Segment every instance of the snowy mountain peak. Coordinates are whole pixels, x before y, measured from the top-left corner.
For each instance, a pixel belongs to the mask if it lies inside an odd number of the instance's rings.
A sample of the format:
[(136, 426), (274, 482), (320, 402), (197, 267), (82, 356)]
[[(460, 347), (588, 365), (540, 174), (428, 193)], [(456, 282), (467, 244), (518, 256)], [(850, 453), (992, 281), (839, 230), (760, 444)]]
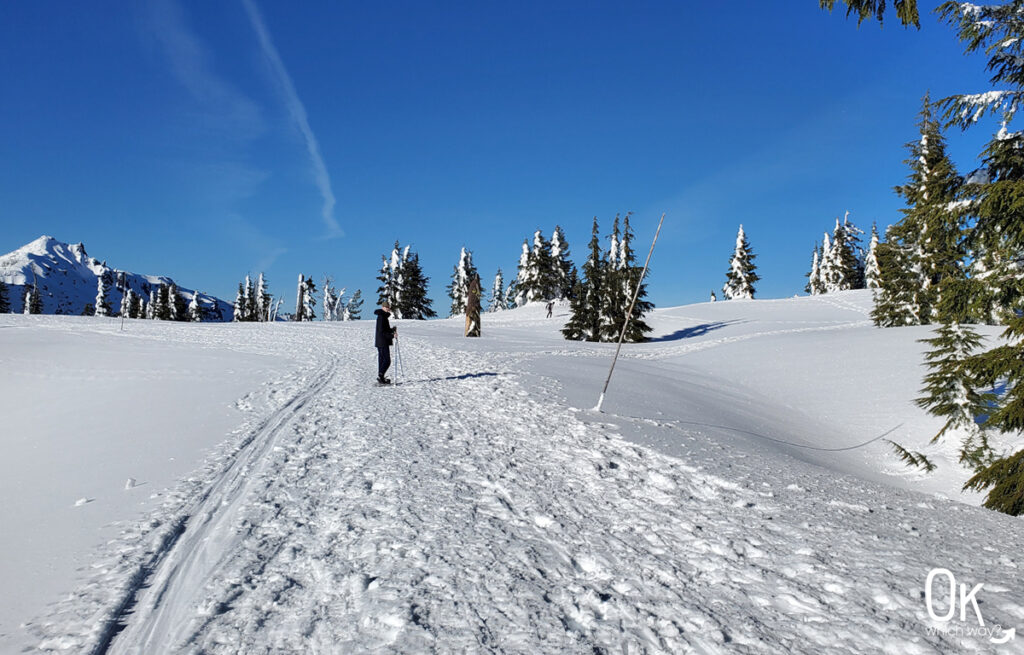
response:
[[(98, 278), (109, 271), (117, 278), (124, 278), (125, 290), (114, 287), (111, 291), (110, 300), (114, 307), (119, 306), (122, 294), (129, 289), (145, 298), (162, 284), (174, 284), (170, 277), (142, 275), (108, 267), (107, 263), (89, 256), (83, 243), (68, 244), (48, 235), (43, 235), (21, 247), (0, 257), (0, 279), (10, 286), (10, 298), (13, 312), (22, 312), (22, 298), (25, 287), (35, 285), (41, 293), (44, 313), (57, 314), (79, 314), (95, 300)], [(230, 306), (224, 301), (201, 294), (207, 305), (213, 308), (213, 315), (230, 316)], [(186, 302), (190, 301), (194, 291), (179, 286), (179, 292)]]

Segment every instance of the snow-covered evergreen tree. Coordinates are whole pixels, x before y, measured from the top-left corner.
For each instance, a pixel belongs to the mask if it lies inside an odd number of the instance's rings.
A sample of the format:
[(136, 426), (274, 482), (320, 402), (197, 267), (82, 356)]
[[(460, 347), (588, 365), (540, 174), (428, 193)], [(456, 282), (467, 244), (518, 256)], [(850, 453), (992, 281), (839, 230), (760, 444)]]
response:
[(873, 321), (878, 327), (893, 327), (915, 325), (921, 324), (919, 296), (921, 288), (915, 285), (920, 279), (916, 270), (911, 263), (912, 254), (909, 249), (891, 241), (887, 238), (885, 242), (880, 242), (877, 248), (877, 257), (879, 272), (879, 286), (874, 295), (874, 305), (870, 315)]
[(494, 278), (488, 304), (488, 312), (495, 312), (507, 309), (505, 302), (505, 288), (501, 269), (499, 268)]
[(411, 251), (407, 245), (404, 252), (401, 270), (402, 289), (400, 297), (401, 304), (400, 306), (401, 318), (417, 320), (423, 320), (436, 316), (436, 312), (432, 308), (432, 301), (427, 294), (428, 277), (424, 275), (419, 260), (418, 254)]
[[(1015, 0), (1001, 4), (946, 3), (939, 7), (945, 18), (956, 26), (968, 52), (981, 51), (987, 54), (992, 84), (1008, 87), (997, 91), (956, 96), (946, 101), (946, 116), (966, 129), (987, 113), (1003, 113), (1003, 120), (1009, 120), (1024, 101), (1024, 21), (1020, 21), (1024, 2)], [(976, 194), (973, 210), (975, 222), (968, 240), (972, 250), (993, 249), (1024, 264), (1024, 142), (1024, 135), (1003, 131), (990, 144), (984, 156), (990, 180)], [(979, 374), (980, 389), (999, 383), (1006, 389), (987, 411), (986, 429), (1018, 435), (1024, 432), (1024, 344), (1024, 323), (1021, 285), (1010, 275), (1004, 281), (990, 285), (1011, 310), (1004, 314), (1007, 325), (999, 344), (970, 358), (968, 366)], [(984, 506), (1014, 515), (1024, 514), (1024, 450), (995, 461), (968, 481), (964, 488), (989, 491)]]
[(625, 287), (621, 276), (622, 262), (620, 258), (621, 250), (621, 239), (620, 214), (616, 214), (613, 223), (613, 228), (609, 237), (609, 246), (604, 255), (605, 264), (603, 272), (601, 306), (601, 322), (600, 341), (617, 341), (625, 315), (625, 309), (629, 300), (625, 295)]
[(597, 217), (593, 218), (592, 237), (588, 245), (589, 255), (582, 269), (583, 277), (574, 291), (570, 306), (571, 313), (569, 322), (564, 326), (562, 332), (565, 338), (571, 340), (599, 341), (601, 336), (603, 292), (606, 262), (602, 254)]
[(172, 282), (167, 287), (167, 299), (170, 316), (170, 320), (179, 321), (188, 321), (187, 305), (178, 290), (176, 284)]
[(976, 307), (979, 319), (992, 324), (1006, 323), (1024, 309), (1024, 213), (1018, 206), (1024, 196), (1024, 134), (1008, 131), (1005, 123), (983, 152), (988, 179), (983, 183), (968, 186), (973, 199), (972, 207), (976, 222), (967, 239), (973, 258), (971, 264), (971, 276), (979, 281)]
[(870, 244), (865, 257), (864, 272), (864, 276), (865, 288), (874, 290), (879, 288), (880, 284), (880, 272), (878, 262), (878, 256), (877, 252), (879, 244), (879, 237), (877, 229), (877, 225), (873, 224), (872, 228)]
[(550, 253), (552, 265), (555, 292), (554, 299), (561, 300), (571, 297), (573, 282), (573, 271), (574, 267), (570, 258), (569, 244), (561, 227), (556, 225), (550, 243)]
[(244, 311), (245, 321), (259, 321), (258, 303), (258, 300), (256, 292), (256, 288), (248, 273), (245, 278)]
[(192, 322), (201, 322), (203, 319), (203, 311), (199, 291), (194, 291), (187, 310), (188, 320)]
[(129, 318), (136, 319), (141, 319), (146, 318), (146, 302), (143, 297), (129, 290), (131, 301), (129, 313)]
[[(119, 287), (122, 292), (118, 315), (120, 316), (129, 317), (130, 311), (132, 293), (131, 289), (127, 289), (119, 283)], [(119, 277), (122, 275), (120, 272)]]
[(268, 286), (263, 272), (261, 272), (257, 279), (255, 292), (256, 310), (259, 321), (268, 321), (272, 302), (272, 298), (269, 292)]
[(111, 315), (111, 310), (109, 300), (109, 296), (111, 285), (111, 275), (109, 270), (105, 270), (97, 277), (97, 293), (94, 304), (94, 308), (95, 316), (105, 317)]
[(154, 289), (150, 289), (149, 296), (149, 301), (146, 308), (145, 318), (154, 320), (157, 319), (158, 297), (158, 292)]
[(858, 249), (856, 245), (859, 241), (855, 236), (851, 238), (848, 221), (840, 223), (837, 217), (831, 245), (832, 251), (831, 259), (833, 264), (831, 283), (834, 291), (843, 291), (861, 288), (863, 284), (863, 266), (857, 255)]
[[(905, 185), (896, 187), (896, 192), (903, 197), (906, 205), (902, 210), (903, 217), (886, 232), (886, 240), (900, 255), (888, 260), (889, 265), (899, 264), (909, 268), (904, 272), (882, 272), (880, 283), (884, 293), (875, 296), (884, 300), (896, 296), (904, 298), (910, 305), (902, 315), (912, 316), (916, 325), (943, 319), (937, 313), (942, 300), (937, 296), (941, 283), (947, 279), (964, 279), (966, 275), (966, 253), (963, 249), (963, 224), (958, 195), (964, 183), (945, 151), (945, 141), (938, 123), (933, 117), (930, 101), (925, 95), (918, 125), (920, 138), (907, 144), (911, 156), (904, 162), (911, 168)], [(885, 288), (890, 283), (897, 283), (908, 288)]]
[(447, 288), (448, 295), (451, 300), (451, 304), (449, 316), (454, 316), (464, 314), (469, 290), (469, 286), (473, 276), (478, 274), (472, 260), (472, 252), (462, 246), (459, 261), (454, 267), (451, 281)]
[(730, 267), (727, 273), (727, 281), (723, 287), (723, 295), (727, 300), (738, 299), (753, 299), (755, 292), (755, 284), (760, 278), (755, 272), (756, 266), (753, 262), (756, 256), (752, 252), (741, 224), (738, 230), (734, 252), (730, 262)]
[(23, 314), (27, 315), (32, 314), (41, 314), (41, 299), (38, 289), (34, 284), (30, 286), (27, 283), (24, 287), (22, 300), (23, 302)]
[(322, 317), (323, 321), (331, 321), (340, 320), (341, 309), (340, 302), (340, 295), (333, 285), (333, 278), (325, 274), (322, 286)]
[(811, 295), (818, 295), (824, 292), (824, 286), (821, 275), (820, 267), (821, 247), (815, 243), (812, 259), (811, 270), (805, 275), (809, 278), (804, 290)]
[(528, 294), (528, 301), (547, 301), (559, 296), (560, 292), (559, 268), (552, 255), (552, 246), (540, 230), (536, 230), (534, 236), (530, 259), (529, 277), (531, 282)]
[(514, 283), (515, 289), (514, 303), (516, 307), (521, 307), (527, 303), (531, 294), (532, 283), (531, 276), (531, 254), (528, 242), (524, 239), (518, 265), (517, 277)]
[(357, 289), (348, 302), (345, 307), (343, 319), (347, 321), (356, 320), (360, 320), (363, 302), (361, 295), (361, 290)]
[(298, 289), (298, 301), (295, 320), (300, 321), (312, 321), (316, 319), (316, 314), (315, 310), (316, 302), (315, 296), (316, 292), (315, 284), (311, 277), (306, 277), (300, 274), (300, 281)]
[(994, 396), (978, 392), (978, 376), (972, 369), (973, 356), (981, 344), (981, 336), (965, 322), (970, 320), (974, 281), (947, 278), (939, 295), (942, 299), (941, 314), (949, 319), (936, 330), (934, 337), (920, 340), (932, 347), (925, 357), (930, 371), (924, 378), (923, 396), (916, 401), (918, 405), (946, 421), (932, 440), (933, 444), (951, 430), (961, 435), (960, 462), (969, 465), (977, 471), (990, 464), (994, 454), (986, 433), (979, 424), (979, 420), (988, 414)]
[(294, 316), (294, 321), (302, 321), (304, 316), (304, 309), (306, 305), (306, 301), (304, 297), (306, 290), (306, 280), (304, 275), (300, 274), (298, 279), (296, 306)]
[(170, 291), (170, 287), (165, 283), (161, 283), (158, 289), (157, 300), (157, 306), (155, 310), (156, 318), (160, 320), (172, 320)]
[(603, 327), (607, 340), (614, 341), (620, 338), (625, 317), (630, 316), (625, 328), (623, 340), (632, 343), (645, 341), (652, 328), (644, 321), (644, 316), (655, 307), (647, 298), (646, 283), (641, 278), (643, 267), (637, 265), (635, 253), (632, 247), (632, 242), (634, 235), (630, 225), (631, 212), (627, 212), (623, 220), (622, 230), (618, 245), (617, 268), (609, 273), (610, 277), (606, 289), (618, 287), (618, 293), (612, 295), (607, 302), (612, 303), (618, 300), (621, 304), (621, 309), (611, 322), (606, 321)]
[(11, 313), (11, 308), (9, 292), (9, 287), (3, 279), (0, 279), (0, 313)]
[(245, 301), (245, 283), (240, 281), (233, 306), (233, 322), (239, 322), (244, 321)]

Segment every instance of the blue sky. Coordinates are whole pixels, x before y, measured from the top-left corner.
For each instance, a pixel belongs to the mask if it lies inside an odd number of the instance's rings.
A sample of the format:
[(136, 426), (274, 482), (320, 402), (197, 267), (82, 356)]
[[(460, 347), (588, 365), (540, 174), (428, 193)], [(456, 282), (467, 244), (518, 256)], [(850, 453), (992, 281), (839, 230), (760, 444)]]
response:
[[(921, 97), (988, 90), (983, 59), (965, 56), (951, 29), (925, 10), (920, 32), (890, 22), (862, 24), (817, 9), (817, 0), (735, 3), (643, 2), (305, 2), (155, 0), (137, 3), (11, 2), (0, 4), (0, 80), (0, 253), (45, 234), (86, 245), (90, 253), (124, 270), (173, 276), (180, 284), (232, 299), (239, 278), (265, 270), (273, 290), (293, 300), (297, 274), (332, 275), (339, 287), (361, 288), (373, 303), (381, 255), (398, 239), (420, 253), (437, 310), (447, 310), (444, 287), (463, 245), (471, 249), (486, 284), (499, 266), (513, 276), (523, 238), (562, 225), (576, 259), (582, 259), (595, 214), (606, 232), (615, 213), (633, 211), (639, 251), (645, 252), (661, 211), (668, 214), (652, 265), (650, 297), (659, 307), (701, 301), (723, 284), (738, 224), (743, 223), (760, 265), (759, 298), (801, 294), (813, 244), (846, 210), (864, 230), (898, 221), (901, 200), (891, 192), (907, 175), (905, 142), (914, 140)], [(949, 132), (950, 151), (963, 172), (974, 168), (984, 141), (998, 126), (983, 125), (968, 133)]]

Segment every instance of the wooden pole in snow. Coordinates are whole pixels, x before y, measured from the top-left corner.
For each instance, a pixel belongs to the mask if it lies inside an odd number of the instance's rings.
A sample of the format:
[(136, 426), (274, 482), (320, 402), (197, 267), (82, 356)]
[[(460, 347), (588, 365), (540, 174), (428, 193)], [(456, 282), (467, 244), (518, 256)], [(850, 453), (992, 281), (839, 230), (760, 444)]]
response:
[(623, 326), (618, 342), (617, 348), (612, 363), (597, 404), (594, 408), (598, 412), (602, 411), (602, 407), (606, 392), (610, 382), (622, 345), (642, 283), (645, 276), (666, 214), (662, 213), (658, 226), (640, 278), (637, 282), (631, 302)]

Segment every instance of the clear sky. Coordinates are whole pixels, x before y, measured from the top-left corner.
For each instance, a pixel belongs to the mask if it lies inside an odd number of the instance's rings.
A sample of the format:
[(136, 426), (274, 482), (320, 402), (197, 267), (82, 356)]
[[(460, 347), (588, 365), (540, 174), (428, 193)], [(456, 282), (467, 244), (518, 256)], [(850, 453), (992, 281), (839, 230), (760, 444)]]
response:
[[(45, 234), (86, 245), (90, 254), (134, 272), (170, 275), (180, 283), (232, 300), (239, 278), (265, 270), (273, 290), (294, 301), (296, 276), (332, 274), (338, 286), (361, 289), (372, 305), (380, 259), (397, 238), (419, 252), (438, 312), (448, 310), (444, 290), (462, 245), (471, 249), (486, 286), (499, 266), (512, 277), (523, 239), (561, 224), (580, 264), (595, 214), (606, 233), (616, 212), (633, 211), (639, 251), (645, 252), (661, 211), (668, 215), (652, 265), (651, 298), (660, 307), (704, 300), (723, 284), (738, 224), (743, 223), (759, 264), (758, 298), (801, 294), (814, 243), (846, 210), (863, 230), (896, 222), (901, 201), (891, 190), (907, 176), (905, 143), (914, 139), (921, 97), (988, 90), (983, 59), (965, 56), (951, 29), (929, 12), (936, 2), (923, 1), (922, 30), (904, 29), (893, 15), (883, 28), (819, 10), (817, 0), (769, 2), (531, 2), (160, 0), (128, 2), (0, 2), (0, 253)], [(951, 153), (963, 172), (974, 168), (983, 142), (998, 126), (984, 125), (967, 134), (949, 132)]]

